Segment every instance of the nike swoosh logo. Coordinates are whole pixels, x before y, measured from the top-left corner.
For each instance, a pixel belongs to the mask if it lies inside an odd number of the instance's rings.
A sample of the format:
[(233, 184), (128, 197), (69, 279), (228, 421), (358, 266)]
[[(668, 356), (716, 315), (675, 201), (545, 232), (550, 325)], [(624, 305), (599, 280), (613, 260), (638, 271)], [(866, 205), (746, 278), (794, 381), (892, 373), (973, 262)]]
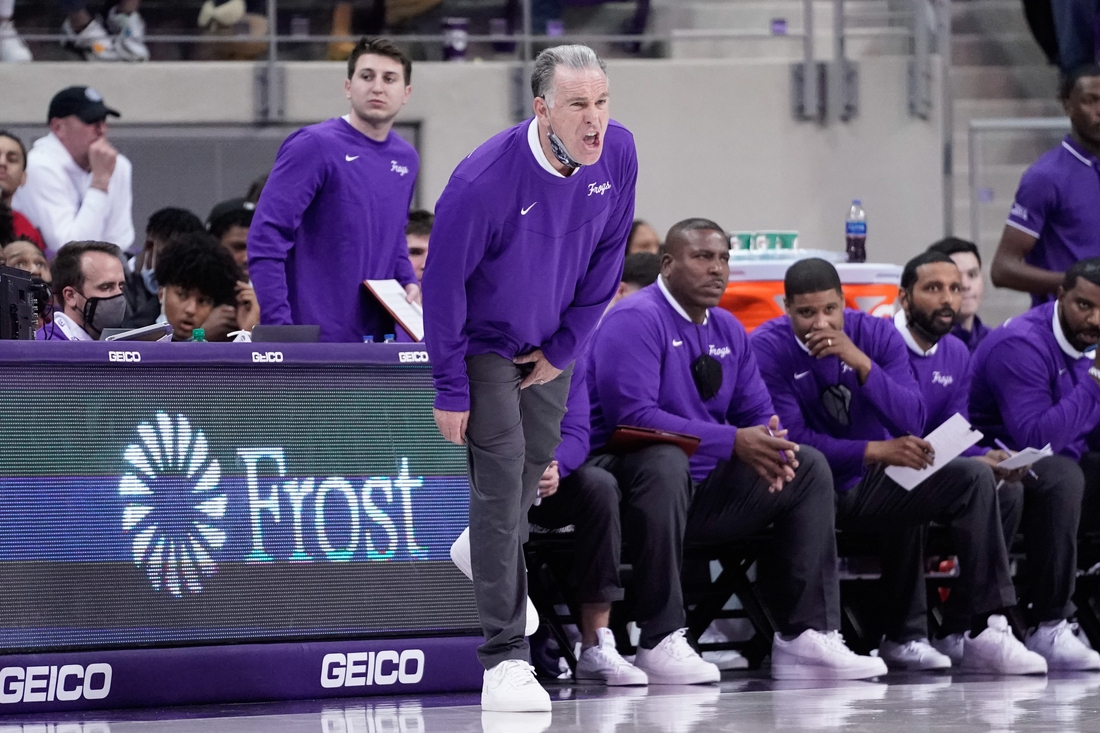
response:
[(356, 155), (356, 156), (345, 155), (345, 159), (348, 163), (349, 162), (353, 161), (359, 158), (361, 156)]
[(521, 216), (524, 216), (538, 203), (536, 202), (525, 208), (521, 209)]
[(794, 379), (799, 380), (803, 378), (809, 374), (810, 373), (808, 370), (800, 373), (796, 373), (794, 376)]
[(673, 339), (672, 344), (674, 347), (678, 347), (682, 345), (684, 341), (680, 340), (674, 340)]
[(1059, 371), (1059, 376), (1066, 373), (1066, 369), (1062, 369), (1060, 370)]

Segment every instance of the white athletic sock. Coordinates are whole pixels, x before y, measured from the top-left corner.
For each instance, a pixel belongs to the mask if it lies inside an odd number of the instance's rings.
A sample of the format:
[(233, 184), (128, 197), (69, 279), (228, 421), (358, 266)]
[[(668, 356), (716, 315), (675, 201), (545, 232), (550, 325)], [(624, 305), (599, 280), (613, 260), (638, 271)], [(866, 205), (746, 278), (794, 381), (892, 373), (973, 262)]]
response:
[(13, 15), (15, 0), (0, 0), (0, 19), (10, 19)]

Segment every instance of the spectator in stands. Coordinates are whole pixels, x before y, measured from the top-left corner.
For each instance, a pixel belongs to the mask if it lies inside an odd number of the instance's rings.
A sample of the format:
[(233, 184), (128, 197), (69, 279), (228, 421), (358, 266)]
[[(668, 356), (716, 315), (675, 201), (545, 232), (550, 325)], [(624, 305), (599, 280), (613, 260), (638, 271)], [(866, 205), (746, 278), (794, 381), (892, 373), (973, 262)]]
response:
[(1024, 173), (991, 267), (991, 278), (994, 285), (1031, 293), (1033, 306), (1053, 300), (1063, 280), (1063, 273), (1077, 260), (1100, 256), (1100, 193), (1097, 186), (1097, 172), (1100, 164), (1100, 66), (1093, 64), (1077, 69), (1063, 81), (1061, 92), (1063, 105), (1070, 119), (1072, 130), (1059, 147), (1046, 153)]
[[(158, 258), (155, 272), (158, 284), (158, 297), (162, 306), (162, 315), (157, 322), (168, 322), (173, 327), (173, 341), (191, 341), (195, 328), (204, 327), (206, 341), (228, 341), (228, 333), (239, 329), (249, 331), (258, 323), (259, 314), (250, 288), (243, 287), (242, 274), (230, 254), (220, 243), (204, 231), (182, 235), (166, 245)], [(218, 329), (210, 329), (209, 325), (219, 309), (228, 313), (231, 323)]]
[(595, 333), (587, 375), (592, 406), (592, 445), (598, 452), (621, 424), (699, 436), (703, 440), (690, 460), (679, 447), (658, 444), (632, 453), (602, 456), (595, 463), (615, 475), (631, 510), (624, 514), (624, 534), (639, 547), (635, 561), (639, 601), (634, 613), (642, 632), (635, 664), (654, 682), (676, 684), (718, 681), (718, 667), (702, 660), (684, 639), (685, 612), (679, 577), (684, 543), (720, 544), (745, 538), (769, 525), (775, 526), (777, 564), (783, 589), (776, 614), (780, 629), (772, 645), (772, 674), (777, 678), (863, 679), (886, 673), (883, 662), (851, 653), (837, 631), (840, 621), (832, 482), (823, 455), (786, 440), (761, 377), (744, 328), (734, 317), (717, 307), (729, 278), (730, 241), (722, 228), (707, 219), (689, 219), (675, 224), (667, 235), (658, 283), (610, 311)]
[(128, 315), (124, 325), (129, 328), (139, 328), (153, 324), (161, 314), (161, 308), (155, 271), (161, 252), (168, 243), (184, 235), (206, 231), (202, 221), (193, 213), (182, 208), (168, 207), (156, 211), (148, 220), (145, 235), (145, 242), (141, 251), (134, 259), (127, 275), (126, 297), (128, 306)]
[(954, 237), (948, 237), (929, 246), (928, 251), (941, 253), (950, 257), (961, 273), (961, 305), (957, 310), (957, 321), (950, 333), (960, 339), (972, 353), (991, 330), (982, 323), (978, 315), (984, 294), (984, 281), (981, 268), (981, 258), (977, 247), (974, 243)]
[(16, 239), (3, 246), (4, 259), (7, 266), (29, 272), (35, 277), (39, 277), (48, 283), (52, 280), (49, 264), (41, 250), (31, 241), (24, 239)]
[(411, 63), (405, 53), (386, 40), (362, 38), (348, 60), (345, 92), (352, 108), (348, 115), (301, 129), (284, 141), (261, 197), (248, 240), (249, 268), (266, 324), (320, 324), (322, 340), (360, 342), (368, 335), (379, 341), (393, 330), (393, 320), (362, 286), (365, 279), (397, 279), (405, 289), (410, 302), (420, 300), (420, 289), (408, 255), (404, 233), (420, 162), (416, 150), (392, 130), (395, 118), (410, 96)]
[(59, 250), (51, 264), (52, 284), (55, 297), (61, 305), (61, 312), (54, 312), (53, 321), (39, 329), (35, 335), (38, 340), (80, 341), (98, 340), (105, 329), (121, 327), (126, 311), (126, 303), (123, 293), (125, 278), (120, 248), (108, 242), (84, 241), (68, 243)]
[(409, 212), (409, 220), (405, 230), (409, 259), (412, 265), (418, 281), (422, 280), (424, 268), (426, 263), (431, 230), (434, 223), (434, 214), (424, 210), (414, 210)]
[(470, 523), (475, 595), (485, 642), (477, 651), (484, 669), (482, 706), (485, 711), (549, 712), (551, 699), (531, 673), (523, 607), (526, 585), (522, 545), (527, 533), (526, 515), (536, 496), (538, 483), (559, 441), (572, 364), (618, 288), (633, 213), (638, 163), (632, 134), (610, 118), (606, 65), (588, 46), (568, 45), (544, 49), (535, 60), (531, 81), (535, 117), (497, 134), (460, 163), (437, 203), (433, 244), (424, 276), (426, 340), (436, 386), (434, 419), (446, 441), (468, 445), (471, 473)]
[[(997, 489), (1006, 548), (1011, 544), (1026, 508), (1028, 520), (1026, 533), (1031, 607), (1050, 631), (1033, 635), (1029, 648), (1046, 658), (1049, 669), (1100, 669), (1100, 654), (1083, 647), (1065, 620), (1074, 583), (1073, 552), (1060, 545), (1075, 538), (1079, 510), (1066, 510), (1067, 504), (1080, 503), (1080, 494), (1060, 484), (1043, 491), (1027, 491), (1020, 482), (1027, 471), (1005, 472), (996, 465), (1010, 457), (1004, 450), (974, 446), (963, 454), (989, 464), (1003, 484)], [(900, 302), (902, 307), (893, 320), (909, 349), (910, 364), (920, 388), (927, 413), (923, 432), (928, 433), (956, 414), (968, 417), (969, 370), (970, 354), (963, 344), (948, 334), (963, 297), (961, 269), (945, 254), (931, 250), (909, 261), (902, 272)], [(942, 626), (934, 646), (957, 664), (962, 662), (965, 633), (968, 623), (956, 593), (948, 597)], [(899, 552), (909, 551), (909, 562), (919, 566), (923, 559), (923, 531), (913, 531), (900, 536)], [(927, 614), (923, 574), (913, 574), (914, 614)]]
[(1100, 257), (1078, 261), (1067, 270), (1055, 301), (1040, 305), (996, 328), (974, 354), (968, 407), (975, 427), (983, 432), (985, 443), (1001, 440), (1012, 450), (1050, 445), (1055, 455), (1040, 460), (1031, 467), (1035, 475), (1022, 478), (1025, 508), (1023, 528), (1028, 540), (1028, 559), (1046, 592), (1032, 599), (1032, 609), (1040, 627), (1027, 639), (1028, 647), (1048, 657), (1051, 669), (1095, 669), (1096, 657), (1071, 642), (1073, 629), (1064, 621), (1072, 611), (1078, 522), (1090, 531), (1100, 525), (1100, 455), (1095, 450), (1096, 429), (1100, 423), (1100, 374), (1091, 351), (1100, 341)]
[(883, 585), (888, 613), (879, 657), (894, 666), (925, 669), (950, 668), (951, 660), (928, 643), (927, 618), (919, 612), (913, 591), (924, 565), (910, 562), (906, 534), (935, 519), (949, 525), (961, 568), (960, 584), (953, 589), (971, 624), (962, 653), (962, 668), (994, 674), (1033, 674), (1047, 672), (1046, 661), (1015, 639), (1004, 615), (1016, 602), (1001, 525), (993, 471), (977, 461), (957, 459), (940, 466), (937, 472), (908, 492), (885, 473), (886, 466), (900, 466), (920, 470), (936, 462), (932, 445), (920, 438), (928, 411), (910, 367), (905, 341), (891, 322), (854, 310), (845, 310), (841, 281), (833, 265), (819, 258), (796, 261), (787, 271), (784, 283), (787, 315), (769, 321), (753, 332), (752, 341), (763, 377), (791, 439), (819, 448), (829, 460), (838, 494), (836, 522), (839, 529), (890, 533), (883, 559)]
[(32, 60), (32, 55), (29, 49), (16, 30), (12, 21), (15, 0), (0, 0), (0, 62), (28, 62)]
[(243, 198), (234, 198), (216, 205), (208, 216), (207, 225), (209, 233), (214, 237), (230, 252), (245, 278), (248, 279), (248, 257), (247, 246), (248, 234), (255, 211), (255, 204)]
[(661, 243), (659, 235), (653, 227), (643, 220), (637, 218), (632, 225), (627, 247), (627, 255), (639, 252), (648, 252), (655, 255), (659, 253)]
[(26, 184), (14, 194), (13, 207), (22, 212), (42, 233), (49, 252), (55, 252), (65, 242), (80, 240), (105, 240), (125, 250), (133, 244), (134, 236), (132, 217), (132, 164), (112, 146), (107, 138), (107, 115), (119, 116), (118, 112), (106, 106), (100, 94), (90, 87), (74, 86), (58, 92), (51, 101), (48, 114), (50, 133), (36, 141), (28, 155)]
[(144, 42), (145, 24), (139, 12), (140, 0), (120, 0), (109, 9), (105, 22), (88, 10), (89, 0), (59, 0), (59, 4), (67, 15), (61, 29), (65, 39), (65, 45), (88, 61), (148, 61), (150, 54)]
[(1095, 63), (1097, 59), (1097, 19), (1100, 15), (1100, 3), (1095, 0), (1052, 0), (1051, 7), (1058, 50), (1058, 63), (1064, 77), (1068, 76), (1083, 65)]
[[(27, 156), (25, 147), (20, 139), (11, 132), (0, 130), (0, 205), (11, 208), (14, 194), (26, 181), (26, 168)], [(44, 251), (45, 244), (40, 233), (22, 213), (12, 210), (14, 236), (27, 239)]]

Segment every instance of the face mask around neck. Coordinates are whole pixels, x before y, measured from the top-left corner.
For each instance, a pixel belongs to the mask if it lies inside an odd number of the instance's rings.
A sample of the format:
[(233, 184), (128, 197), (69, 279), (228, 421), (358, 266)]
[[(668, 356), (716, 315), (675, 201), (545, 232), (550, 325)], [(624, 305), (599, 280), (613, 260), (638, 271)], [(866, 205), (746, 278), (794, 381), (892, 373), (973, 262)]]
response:
[(554, 131), (552, 127), (548, 123), (548, 139), (550, 144), (551, 150), (558, 161), (563, 165), (575, 170), (584, 166), (574, 159), (569, 153), (564, 144)]

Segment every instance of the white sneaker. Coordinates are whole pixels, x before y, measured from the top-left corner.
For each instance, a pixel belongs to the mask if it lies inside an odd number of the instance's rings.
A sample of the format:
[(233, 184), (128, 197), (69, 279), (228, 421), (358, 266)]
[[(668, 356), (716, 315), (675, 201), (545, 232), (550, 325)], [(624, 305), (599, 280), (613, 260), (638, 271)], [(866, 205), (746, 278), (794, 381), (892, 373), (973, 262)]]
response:
[(1001, 615), (992, 615), (988, 621), (988, 627), (976, 637), (972, 637), (968, 631), (965, 636), (962, 669), (970, 672), (1009, 675), (1046, 674), (1048, 670), (1047, 662), (1041, 655), (1029, 650), (1013, 635), (1006, 618)]
[(686, 629), (680, 629), (665, 637), (654, 649), (638, 648), (633, 664), (646, 674), (651, 684), (678, 685), (701, 684), (720, 681), (721, 673), (717, 666), (702, 659), (686, 640)]
[(878, 657), (884, 661), (888, 667), (912, 671), (923, 671), (949, 669), (952, 665), (951, 659), (931, 646), (927, 639), (914, 640), (901, 644), (884, 639), (878, 650)]
[(883, 659), (855, 654), (849, 649), (838, 631), (822, 632), (807, 630), (791, 641), (785, 641), (777, 632), (773, 638), (771, 672), (773, 678), (782, 680), (801, 679), (856, 680), (880, 676), (887, 674), (887, 667)]
[(732, 670), (739, 670), (748, 669), (749, 663), (745, 657), (735, 650), (724, 650), (720, 651), (703, 651), (702, 658), (706, 661), (715, 664), (721, 671)]
[(942, 638), (933, 639), (931, 643), (933, 648), (950, 659), (952, 665), (957, 666), (961, 665), (964, 652), (964, 633), (954, 633)]
[(137, 11), (128, 14), (117, 12), (117, 5), (109, 11), (107, 19), (107, 29), (114, 37), (114, 45), (119, 58), (126, 61), (147, 61), (150, 57), (149, 51), (144, 42), (145, 30), (144, 21)]
[[(472, 581), (472, 566), (469, 531), (469, 527), (466, 527), (450, 548), (450, 554), (452, 561), (465, 576)], [(526, 638), (532, 636), (539, 628), (540, 620), (538, 612), (529, 596), (527, 602), (525, 633)]]
[(1063, 620), (1055, 624), (1043, 624), (1029, 634), (1026, 640), (1026, 648), (1040, 655), (1045, 659), (1050, 670), (1069, 671), (1077, 671), (1100, 670), (1100, 653), (1088, 648), (1076, 635), (1077, 625)]
[(551, 712), (551, 703), (549, 695), (536, 680), (533, 667), (524, 660), (505, 660), (484, 673), (481, 705), (483, 710), (499, 712)]
[(610, 686), (622, 686), (647, 685), (649, 680), (646, 673), (625, 660), (617, 650), (614, 635), (609, 628), (601, 628), (597, 630), (598, 645), (583, 649), (578, 659), (574, 677), (577, 681), (588, 680), (599, 680)]
[(93, 19), (79, 34), (75, 33), (69, 20), (67, 18), (62, 25), (62, 32), (65, 37), (63, 45), (78, 52), (88, 61), (117, 61), (121, 59), (112, 39), (98, 19)]
[(482, 733), (543, 733), (552, 725), (552, 714), (548, 712), (503, 712), (483, 710), (482, 715)]
[(10, 20), (0, 23), (0, 62), (12, 62), (23, 63), (32, 61), (32, 54)]

